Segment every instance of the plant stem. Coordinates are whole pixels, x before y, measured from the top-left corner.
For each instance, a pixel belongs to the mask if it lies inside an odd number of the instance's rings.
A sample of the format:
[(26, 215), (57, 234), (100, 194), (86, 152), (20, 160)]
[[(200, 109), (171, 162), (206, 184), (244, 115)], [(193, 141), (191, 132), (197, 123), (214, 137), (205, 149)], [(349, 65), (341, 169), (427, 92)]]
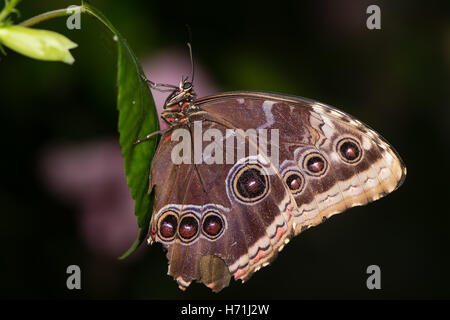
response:
[[(71, 10), (65, 9), (59, 9), (57, 10), (51, 11), (38, 15), (20, 23), (19, 25), (25, 27), (29, 27), (44, 21), (54, 18), (72, 15), (73, 14), (75, 9)], [(84, 12), (85, 8), (82, 6), (79, 7), (80, 12)]]
[(2, 22), (15, 8), (17, 4), (20, 0), (10, 0), (12, 1), (8, 2), (4, 8), (0, 13), (0, 22)]

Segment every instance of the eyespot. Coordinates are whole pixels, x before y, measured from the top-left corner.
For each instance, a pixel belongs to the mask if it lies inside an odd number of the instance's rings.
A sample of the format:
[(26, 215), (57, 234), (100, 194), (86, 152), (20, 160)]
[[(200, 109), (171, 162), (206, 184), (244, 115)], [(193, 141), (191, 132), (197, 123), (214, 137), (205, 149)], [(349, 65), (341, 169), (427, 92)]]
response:
[(199, 223), (198, 219), (194, 214), (190, 213), (186, 214), (181, 217), (178, 229), (178, 234), (181, 240), (186, 241), (191, 241), (197, 236), (199, 229)]
[(162, 240), (166, 241), (170, 241), (174, 239), (177, 231), (178, 221), (178, 217), (176, 213), (172, 211), (168, 211), (164, 213), (163, 213), (159, 219), (158, 222), (158, 235)]
[(336, 148), (337, 152), (343, 161), (347, 162), (348, 163), (356, 163), (360, 161), (362, 157), (362, 150), (359, 144), (355, 139), (351, 138), (343, 138), (337, 143)]
[(219, 237), (224, 229), (224, 222), (221, 216), (217, 213), (213, 211), (209, 212), (204, 216), (202, 226), (202, 230), (205, 236), (211, 239), (215, 239)]
[(294, 170), (290, 170), (286, 172), (284, 176), (284, 180), (288, 187), (294, 195), (301, 193), (305, 185), (303, 175), (299, 172)]
[(269, 184), (268, 177), (264, 170), (259, 164), (247, 164), (241, 168), (237, 171), (232, 179), (232, 183), (233, 191), (236, 197), (240, 200), (246, 203), (253, 203), (258, 201), (262, 199), (267, 195), (269, 188)]
[(320, 176), (324, 175), (327, 170), (328, 166), (328, 164), (325, 158), (320, 153), (316, 152), (313, 152), (307, 155), (306, 155), (303, 161), (303, 167), (308, 174), (314, 176)]

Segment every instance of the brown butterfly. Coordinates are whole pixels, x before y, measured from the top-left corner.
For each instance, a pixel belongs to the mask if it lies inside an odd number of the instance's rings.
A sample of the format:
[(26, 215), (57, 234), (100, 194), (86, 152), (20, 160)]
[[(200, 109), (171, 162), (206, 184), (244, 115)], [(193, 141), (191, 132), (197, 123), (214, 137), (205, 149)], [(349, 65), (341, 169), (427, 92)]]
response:
[[(194, 280), (204, 283), (216, 293), (228, 285), (231, 277), (245, 281), (261, 268), (270, 264), (289, 241), (303, 230), (319, 224), (331, 216), (352, 207), (366, 204), (382, 197), (397, 189), (405, 179), (406, 169), (398, 154), (379, 134), (350, 115), (322, 103), (299, 97), (262, 92), (232, 92), (196, 99), (192, 83), (183, 78), (178, 87), (151, 83), (153, 88), (165, 86), (172, 91), (165, 103), (161, 117), (170, 125), (163, 133), (151, 166), (150, 191), (155, 191), (155, 204), (150, 226), (149, 243), (160, 242), (166, 248), (169, 265), (168, 273), (177, 281), (183, 291)], [(266, 144), (260, 144), (261, 135), (255, 140), (247, 134), (249, 130), (265, 136)], [(182, 135), (190, 141), (188, 149), (179, 147)], [(238, 144), (239, 137), (245, 144), (243, 157)], [(250, 148), (257, 150), (257, 154), (249, 155)], [(269, 151), (277, 154), (278, 158), (269, 157)], [(267, 142), (269, 133), (273, 139)], [(182, 161), (173, 158), (180, 155)], [(149, 138), (152, 134), (136, 143)]]

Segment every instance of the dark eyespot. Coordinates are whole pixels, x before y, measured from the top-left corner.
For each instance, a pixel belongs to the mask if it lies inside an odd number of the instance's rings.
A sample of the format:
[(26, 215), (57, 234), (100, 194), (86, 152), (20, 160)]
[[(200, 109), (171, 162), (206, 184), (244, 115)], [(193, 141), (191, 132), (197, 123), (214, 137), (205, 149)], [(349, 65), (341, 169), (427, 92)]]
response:
[(239, 199), (245, 202), (253, 202), (257, 201), (261, 199), (267, 194), (268, 190), (268, 177), (259, 165), (252, 164), (244, 167), (240, 169), (234, 177), (233, 182), (233, 186), (234, 192)]
[(158, 231), (159, 235), (162, 240), (169, 241), (173, 239), (175, 237), (178, 224), (178, 219), (176, 213), (172, 212), (173, 211), (169, 211), (167, 212), (166, 212), (160, 217), (158, 225)]
[(303, 166), (307, 173), (314, 176), (319, 176), (323, 175), (326, 171), (328, 165), (326, 160), (320, 153), (314, 152), (309, 154), (304, 158)]
[(345, 138), (340, 140), (337, 144), (337, 151), (342, 160), (349, 163), (355, 163), (359, 161), (362, 157), (362, 150), (358, 143), (355, 139), (351, 138)]
[(198, 226), (199, 224), (197, 219), (194, 215), (190, 214), (184, 215), (181, 219), (179, 227), (179, 235), (182, 240), (188, 241), (193, 239), (198, 233)]
[(303, 190), (304, 184), (304, 179), (301, 173), (296, 171), (289, 171), (284, 175), (284, 179), (288, 187), (294, 194), (298, 194)]
[(212, 238), (217, 238), (221, 233), (223, 229), (224, 225), (224, 223), (221, 217), (217, 213), (213, 212), (207, 214), (204, 218), (202, 227), (204, 232), (207, 237)]

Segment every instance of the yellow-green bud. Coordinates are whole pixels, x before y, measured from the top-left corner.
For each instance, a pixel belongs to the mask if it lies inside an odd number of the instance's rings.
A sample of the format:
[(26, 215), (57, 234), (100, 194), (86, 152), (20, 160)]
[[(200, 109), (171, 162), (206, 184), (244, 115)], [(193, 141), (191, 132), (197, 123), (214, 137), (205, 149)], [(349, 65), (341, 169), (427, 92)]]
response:
[(77, 47), (77, 44), (73, 42), (64, 36), (55, 32), (51, 31), (35, 29), (18, 26), (9, 26), (7, 27), (0, 27), (0, 44), (24, 55), (36, 59), (50, 61), (61, 61), (65, 63), (71, 64), (75, 61), (69, 50)]

